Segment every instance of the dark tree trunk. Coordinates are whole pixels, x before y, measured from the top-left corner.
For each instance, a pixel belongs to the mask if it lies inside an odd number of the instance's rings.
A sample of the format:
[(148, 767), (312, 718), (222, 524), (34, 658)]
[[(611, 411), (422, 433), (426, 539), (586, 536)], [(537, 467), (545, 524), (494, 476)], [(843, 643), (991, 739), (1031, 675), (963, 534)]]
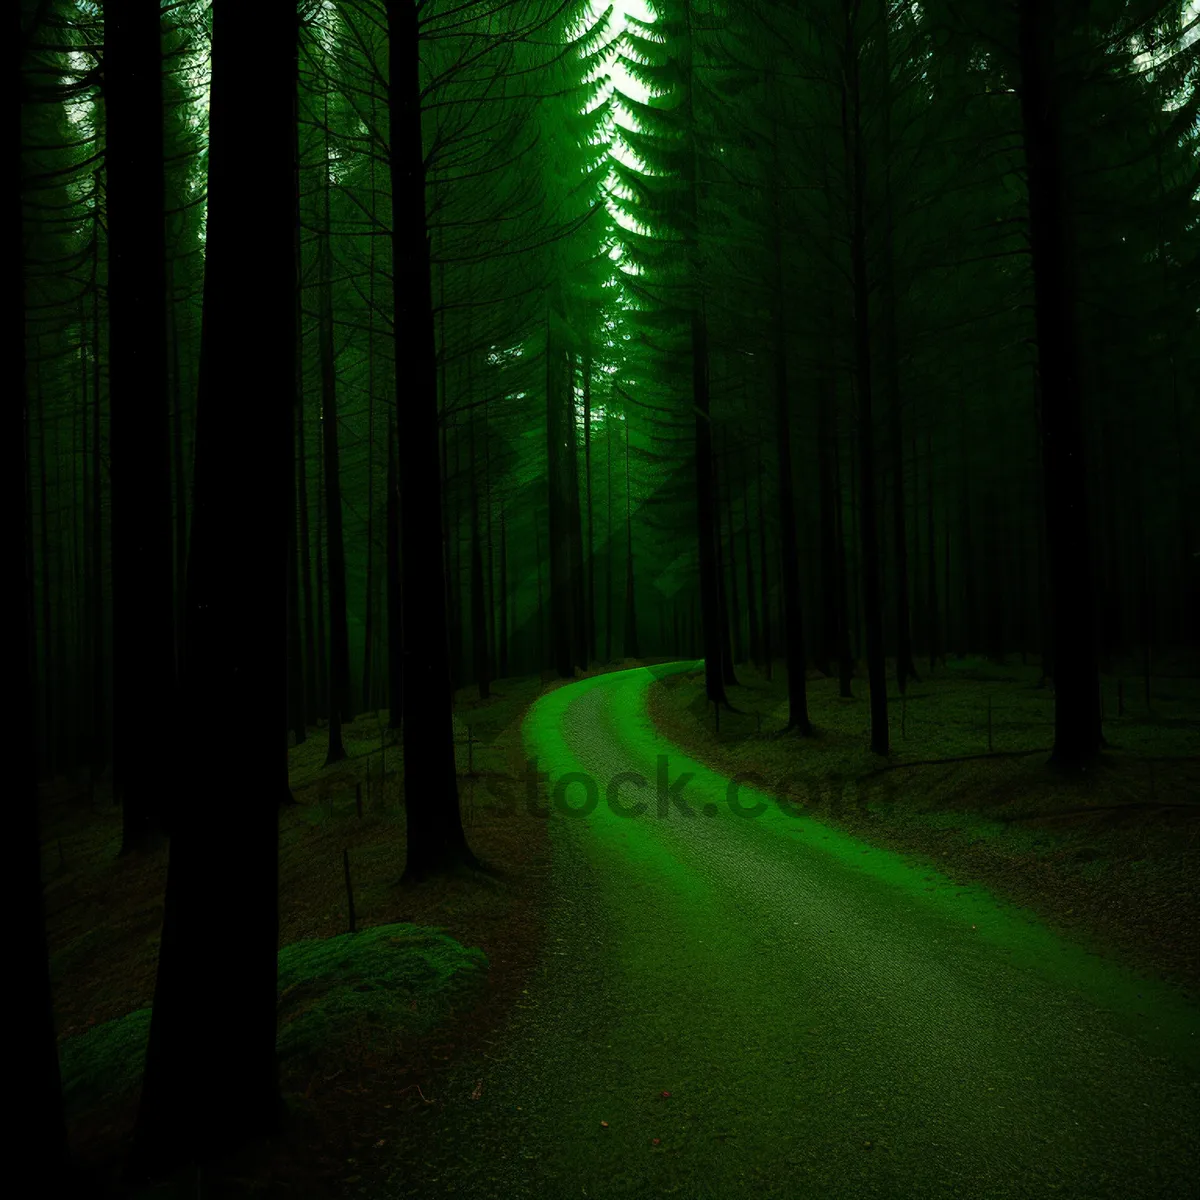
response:
[(691, 337), (693, 400), (695, 415), (694, 467), (695, 473), (700, 602), (705, 670), (706, 695), (710, 703), (728, 704), (725, 688), (722, 619), (714, 494), (714, 474), (709, 389), (709, 374), (706, 321), (701, 309), (695, 308), (691, 317)]
[(319, 347), (322, 406), (321, 417), (329, 591), (329, 639), (328, 750), (325, 763), (329, 765), (346, 757), (342, 736), (342, 724), (354, 719), (350, 695), (347, 591), (340, 475), (333, 308), (329, 170), (326, 165), (323, 169), (324, 227), (321, 234), (319, 296)]
[(297, 535), (295, 437), (295, 422), (290, 420), (287, 434), (288, 456), (287, 501), (287, 568), (286, 607), (288, 651), (288, 724), (297, 746), (306, 740), (306, 705), (303, 650), (299, 612), (300, 601)]
[(887, 3), (881, 0), (878, 39), (882, 51), (880, 78), (883, 93), (880, 105), (882, 121), (882, 146), (880, 156), (883, 179), (883, 249), (881, 260), (880, 312), (882, 328), (885, 403), (888, 415), (892, 473), (892, 507), (896, 594), (896, 671), (899, 691), (904, 694), (908, 679), (918, 680), (912, 652), (904, 475), (904, 434), (902, 400), (899, 382), (899, 349), (896, 333), (896, 295), (894, 265), (894, 210), (891, 175), (893, 153), (891, 133), (892, 88)]
[[(449, 552), (447, 556), (448, 636), (450, 647), (452, 689), (460, 686), (465, 678), (465, 623), (463, 616), (461, 509), (460, 496), (462, 475), (461, 460), (461, 438), (458, 432), (458, 414), (453, 412), (455, 435), (453, 441), (453, 489), (447, 484), (448, 525), (450, 532)], [(441, 352), (445, 353), (444, 342)]]
[(182, 657), (183, 615), (186, 593), (186, 568), (188, 511), (182, 373), (177, 319), (175, 309), (172, 265), (168, 263), (169, 286), (166, 307), (171, 353), (170, 379), (173, 419), (171, 431), (172, 477), (174, 496), (175, 605), (174, 609), (175, 629), (175, 669), (177, 678)]
[[(7, 969), (20, 985), (12, 989), (10, 1013), (26, 1047), (13, 1059), (17, 1069), (9, 1083), (19, 1097), (9, 1129), (14, 1144), (39, 1173), (39, 1190), (52, 1195), (74, 1192), (67, 1177), (70, 1152), (64, 1114), (45, 929), (37, 780), (34, 592), (30, 463), (28, 452), (31, 420), (24, 314), (25, 296), (21, 190), (11, 184), (4, 189), (8, 256), (3, 278), (11, 301), (8, 349), (10, 359), (19, 356), (19, 393), (4, 404), (3, 475), (9, 497), (8, 512), (16, 517), (25, 544), (20, 551), (19, 621), (7, 649), (14, 706), (10, 728), (17, 760), (8, 838), (15, 851), (16, 869), (8, 872), (8, 908), (17, 930)], [(4, 23), (6, 111), (11, 160), (20, 160), (22, 106), (27, 99), (22, 57), (21, 5), (9, 5)]]
[(541, 671), (547, 663), (543, 590), (540, 520), (540, 514), (535, 510), (533, 517), (535, 552), (535, 568), (537, 579), (537, 617), (534, 641), (537, 671)]
[[(91, 534), (90, 540), (92, 587), (91, 614), (93, 625), (92, 639), (95, 651), (92, 697), (93, 736), (92, 743), (92, 779), (97, 779), (106, 763), (108, 730), (106, 694), (107, 672), (105, 613), (103, 579), (103, 518), (102, 495), (101, 406), (102, 393), (99, 287), (93, 285), (91, 334), (92, 338), (92, 367)], [(93, 245), (92, 276), (93, 284), (97, 280), (99, 267), (99, 221), (97, 216), (93, 223), (92, 237)]]
[[(364, 597), (364, 635), (361, 698), (364, 711), (372, 711), (381, 707), (373, 691), (373, 675), (372, 670), (375, 633), (374, 627), (375, 615), (374, 601), (375, 585), (374, 536), (374, 407), (375, 382), (374, 331), (375, 312), (374, 285), (376, 275), (375, 260), (376, 239), (371, 237), (369, 255), (367, 368), (367, 418), (366, 567)], [(374, 157), (371, 163), (371, 200), (373, 208), (375, 199), (374, 178)]]
[(749, 649), (751, 661), (756, 665), (761, 665), (762, 648), (759, 631), (758, 609), (756, 600), (755, 581), (752, 552), (751, 522), (748, 489), (743, 494), (743, 512), (744, 534), (743, 545), (745, 564), (745, 582), (746, 600), (749, 628)]
[(1087, 478), (1085, 470), (1083, 420), (1065, 182), (1063, 170), (1054, 44), (1055, 4), (1048, 0), (1019, 0), (1020, 98), (1028, 183), (1030, 248), (1033, 274), (1042, 418), (1045, 517), (1055, 660), (1056, 730), (1051, 762), (1068, 769), (1084, 768), (1098, 757), (1102, 744), (1089, 537)]
[(571, 678), (574, 674), (576, 642), (576, 625), (574, 612), (573, 555), (574, 546), (571, 494), (578, 486), (571, 470), (574, 421), (568, 418), (573, 407), (567, 357), (559, 344), (552, 326), (554, 318), (548, 312), (546, 327), (546, 372), (550, 587), (550, 615), (553, 664), (560, 677)]
[(771, 681), (773, 674), (773, 650), (771, 636), (769, 565), (769, 556), (767, 550), (767, 535), (763, 488), (763, 471), (760, 450), (756, 473), (758, 478), (757, 501), (759, 534), (760, 588), (760, 606), (763, 668), (766, 679)]
[(405, 879), (413, 880), (460, 863), (477, 865), (464, 834), (459, 806), (453, 735), (446, 591), (427, 582), (444, 578), (441, 497), (438, 475), (438, 395), (421, 104), (419, 12), (403, 0), (386, 0), (389, 41), (389, 95), (395, 362), (410, 365), (407, 371), (396, 370), (396, 411), (403, 414), (405, 430), (400, 446), (401, 522), (404, 572), (408, 581), (404, 604), (405, 716), (403, 733), (407, 835)]
[[(307, 459), (305, 435), (304, 392), (301, 382), (298, 386), (297, 412), (295, 417), (299, 524), (300, 574), (304, 616), (304, 647), (306, 723), (315, 723), (319, 710), (319, 697), (323, 697), (315, 626), (312, 549), (310, 537), (309, 503), (307, 481)], [(298, 349), (297, 375), (302, 382), (303, 372)]]
[(774, 326), (774, 391), (784, 614), (785, 663), (788, 693), (788, 730), (795, 729), (806, 735), (812, 732), (807, 707), (803, 622), (796, 536), (789, 404), (790, 400), (787, 361), (787, 341), (782, 310), (782, 280), (777, 278), (776, 310)]
[(932, 434), (931, 427), (927, 432), (926, 441), (928, 463), (926, 484), (927, 490), (927, 553), (928, 567), (926, 604), (927, 608), (926, 619), (928, 634), (929, 670), (933, 671), (936, 660), (940, 652), (941, 638), (938, 601), (934, 505)]
[(404, 671), (403, 638), (402, 575), (400, 557), (400, 499), (397, 469), (396, 428), (394, 417), (389, 412), (387, 428), (387, 497), (386, 506), (387, 544), (387, 618), (388, 642), (389, 728), (396, 732), (401, 729), (404, 699), (403, 675)]
[(606, 518), (607, 522), (606, 552), (605, 643), (605, 663), (612, 662), (613, 630), (613, 610), (615, 579), (615, 548), (613, 524), (612, 452), (612, 425), (614, 417), (610, 407), (605, 415), (606, 470), (607, 484)]
[[(43, 767), (47, 774), (53, 775), (58, 767), (54, 697), (55, 638), (52, 620), (53, 602), (49, 524), (48, 487), (49, 483), (46, 445), (49, 429), (47, 406), (39, 373), (37, 385), (39, 508), (39, 534), (41, 601), (41, 702), (43, 745)], [(35, 339), (35, 352), (39, 343)]]
[(826, 373), (818, 403), (818, 426), (817, 441), (819, 508), (819, 551), (821, 567), (821, 616), (817, 666), (827, 676), (832, 675), (832, 664), (837, 660), (839, 633), (838, 586), (835, 543), (837, 524), (835, 508), (841, 499), (834, 492), (832, 461), (834, 450), (832, 439), (833, 416), (836, 399), (836, 384), (831, 367)]
[(846, 57), (849, 79), (849, 96), (843, 95), (843, 122), (849, 117), (851, 124), (847, 132), (852, 162), (852, 227), (851, 248), (854, 301), (854, 352), (858, 398), (858, 419), (861, 546), (863, 586), (863, 606), (871, 711), (871, 750), (883, 756), (889, 752), (885, 663), (882, 631), (875, 481), (869, 299), (866, 242), (866, 170), (861, 113), (860, 66), (854, 21), (848, 17), (846, 31)]
[(488, 647), (484, 573), (477, 479), (477, 460), (475, 436), (475, 409), (469, 412), (470, 574), (470, 608), (473, 669), (480, 700), (490, 697), (491, 676)]
[(591, 393), (592, 358), (590, 341), (586, 341), (583, 362), (584, 448), (585, 474), (586, 536), (584, 559), (586, 566), (586, 590), (583, 608), (585, 621), (586, 643), (585, 667), (596, 658), (596, 643), (594, 553), (594, 522), (592, 476)]
[(631, 508), (629, 420), (627, 413), (625, 422), (626, 526), (626, 537), (627, 553), (626, 558), (623, 657), (636, 659), (640, 657), (640, 645), (638, 635)]
[(504, 502), (502, 497), (500, 511), (500, 543), (499, 550), (500, 564), (498, 645), (497, 652), (500, 678), (507, 678), (509, 669), (508, 644), (508, 583), (507, 560), (506, 512)]
[[(287, 479), (294, 354), (294, 232), (287, 220), (247, 223), (244, 210), (245, 180), (254, 177), (257, 200), (277, 216), (292, 212), (292, 134), (296, 23), (295, 8), (272, 0), (246, 8), (230, 0), (213, 0), (207, 238), (192, 534), (189, 558), (182, 699), (184, 728), (196, 728), (252, 696), (282, 723), (286, 704)], [(272, 737), (228, 738), (220, 756), (202, 755), (173, 781), (182, 794), (173, 817), (160, 956), (135, 1144), (134, 1174), (208, 1160), (277, 1128), (281, 1112), (276, 1053), (278, 902), (277, 821), (280, 747)], [(244, 355), (246, 289), (272, 299), (255, 312), (255, 354)], [(223, 796), (237, 817), (235, 830), (212, 817), (212, 797)], [(238, 979), (238, 1004), (229, 1004), (228, 979)], [(259, 485), (248, 504), (244, 480)], [(244, 120), (251, 109), (263, 120)]]
[(172, 705), (174, 628), (167, 358), (163, 121), (159, 9), (132, 0), (112, 0), (105, 9), (104, 34), (109, 327), (110, 447), (114, 666), (114, 785), (123, 805), (122, 853), (138, 848), (161, 817), (161, 793), (166, 783), (164, 761)]
[(566, 426), (569, 492), (567, 498), (570, 539), (571, 639), (573, 664), (586, 672), (588, 664), (588, 647), (586, 597), (586, 583), (578, 461), (578, 437), (575, 399), (573, 358), (569, 357), (566, 394), (567, 408)]
[(725, 686), (735, 686), (738, 682), (735, 675), (730, 630), (729, 609), (726, 585), (726, 573), (723, 560), (722, 541), (718, 516), (716, 535), (716, 563), (718, 586), (718, 594), (721, 661), (722, 676)]
[(852, 687), (854, 664), (850, 639), (850, 614), (848, 596), (848, 579), (840, 459), (840, 445), (841, 437), (835, 409), (832, 449), (833, 467), (833, 487), (836, 495), (835, 518), (835, 561), (836, 603), (838, 616), (836, 654), (838, 666), (839, 698), (849, 699), (853, 698)]
[(489, 662), (494, 666), (498, 661), (499, 654), (497, 644), (495, 578), (492, 519), (492, 483), (490, 457), (491, 439), (487, 403), (483, 407), (484, 441), (484, 479), (483, 500), (485, 512), (482, 530), (486, 560), (486, 611), (487, 617)]
[(730, 602), (728, 623), (732, 641), (731, 663), (736, 664), (744, 661), (744, 648), (742, 640), (741, 608), (738, 587), (738, 577), (736, 549), (736, 537), (733, 511), (732, 480), (727, 478), (725, 489), (726, 513), (728, 532), (727, 546), (729, 563), (728, 578), (728, 586)]
[(977, 648), (978, 628), (975, 570), (976, 560), (972, 530), (973, 521), (971, 484), (967, 453), (967, 441), (965, 406), (965, 390), (959, 392), (959, 472), (960, 494), (960, 535), (958, 559), (961, 584), (960, 592), (962, 599), (959, 626), (959, 654), (965, 656)]

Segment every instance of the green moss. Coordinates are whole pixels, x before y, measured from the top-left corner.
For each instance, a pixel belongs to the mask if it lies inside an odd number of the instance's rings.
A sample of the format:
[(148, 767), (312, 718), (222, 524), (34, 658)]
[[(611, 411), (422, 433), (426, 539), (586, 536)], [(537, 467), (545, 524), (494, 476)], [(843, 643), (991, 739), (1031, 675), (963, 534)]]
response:
[(143, 1008), (118, 1019), (95, 1027), (85, 1033), (70, 1037), (60, 1045), (60, 1066), (65, 1105), (68, 1115), (93, 1109), (110, 1097), (129, 1093), (140, 1079), (149, 1033), (151, 1009)]
[(278, 1046), (281, 1057), (310, 1052), (345, 1035), (375, 1043), (423, 1033), (441, 1022), (471, 991), (486, 970), (487, 960), (481, 950), (464, 947), (446, 935), (410, 924), (394, 924), (327, 939), (300, 941), (282, 949), (279, 956), (279, 985), (281, 997)]
[[(488, 967), (483, 951), (463, 946), (441, 932), (408, 924), (391, 924), (326, 939), (305, 940), (282, 948), (278, 961), (279, 1011), (278, 1048), (281, 1059), (315, 1052), (341, 1043), (373, 1046), (428, 1032), (471, 996)], [(69, 1114), (91, 1110), (109, 1098), (130, 1093), (140, 1080), (149, 1033), (151, 1009), (145, 1008), (65, 1040), (59, 1047), (65, 1103)]]

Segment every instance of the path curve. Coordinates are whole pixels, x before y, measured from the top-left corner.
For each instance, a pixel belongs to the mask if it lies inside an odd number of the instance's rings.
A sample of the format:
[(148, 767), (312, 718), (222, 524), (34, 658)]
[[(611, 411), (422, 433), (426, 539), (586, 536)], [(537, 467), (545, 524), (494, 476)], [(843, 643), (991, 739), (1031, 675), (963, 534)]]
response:
[[(962, 1200), (1028, 1197), (1184, 1197), (1200, 1174), (1200, 1013), (1168, 988), (1138, 978), (1050, 933), (1031, 914), (779, 807), (768, 794), (741, 787), (734, 803), (764, 808), (755, 818), (733, 813), (726, 779), (701, 767), (654, 732), (645, 708), (648, 688), (691, 663), (602, 675), (549, 693), (534, 706), (525, 726), (526, 746), (544, 773), (554, 862), (546, 950), (519, 1008), (489, 1058), (458, 1067), (439, 1102), (411, 1113), (423, 1160), (392, 1174), (386, 1196), (548, 1197), (872, 1197)], [(647, 781), (621, 780), (617, 804), (648, 803), (642, 816), (618, 816), (605, 801), (609, 786), (626, 772)], [(584, 807), (592, 780), (597, 806), (585, 817), (555, 807), (553, 787), (573, 772), (563, 803)], [(659, 771), (663, 772), (669, 812), (659, 816)]]

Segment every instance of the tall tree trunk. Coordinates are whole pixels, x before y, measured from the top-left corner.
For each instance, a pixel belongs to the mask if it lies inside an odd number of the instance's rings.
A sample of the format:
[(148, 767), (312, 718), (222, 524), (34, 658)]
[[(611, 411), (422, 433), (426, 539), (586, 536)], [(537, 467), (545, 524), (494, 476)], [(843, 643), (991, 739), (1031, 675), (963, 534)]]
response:
[(329, 149), (326, 141), (322, 188), (324, 201), (324, 225), (320, 250), (319, 311), (319, 347), (322, 409), (321, 414), (329, 600), (329, 713), (327, 765), (344, 759), (346, 755), (342, 737), (342, 724), (353, 719), (350, 695), (347, 593), (340, 472), (333, 306), (329, 166)]
[(459, 863), (478, 865), (466, 842), (459, 805), (452, 725), (453, 696), (449, 660), (446, 591), (427, 582), (443, 578), (442, 499), (438, 476), (438, 388), (421, 104), (419, 11), (405, 0), (385, 0), (389, 43), (389, 103), (395, 362), (409, 364), (408, 372), (396, 371), (396, 410), (404, 414), (405, 432), (400, 444), (401, 523), (404, 573), (409, 583), (404, 594), (405, 717), (403, 730), (407, 856), (404, 878), (412, 880)]
[(585, 475), (586, 539), (584, 558), (586, 566), (586, 590), (584, 608), (586, 639), (586, 655), (585, 666), (590, 664), (596, 657), (594, 522), (592, 479), (591, 389), (592, 357), (590, 340), (585, 340), (583, 360), (584, 448)]
[(692, 389), (695, 417), (694, 452), (701, 621), (703, 629), (706, 695), (710, 703), (728, 705), (725, 682), (719, 571), (717, 558), (713, 455), (711, 430), (706, 320), (698, 306), (691, 314)]
[(891, 129), (892, 89), (887, 0), (879, 0), (879, 26), (877, 36), (882, 52), (880, 79), (882, 90), (880, 105), (882, 132), (881, 164), (883, 179), (883, 250), (881, 258), (880, 307), (884, 377), (884, 401), (888, 415), (892, 473), (892, 507), (896, 594), (896, 671), (899, 691), (904, 694), (908, 679), (918, 680), (912, 650), (904, 475), (904, 434), (901, 390), (899, 382), (899, 349), (896, 332), (896, 296), (894, 262), (894, 202), (892, 192), (892, 163), (893, 153)]
[(400, 556), (400, 497), (397, 464), (396, 422), (393, 413), (389, 412), (387, 428), (388, 473), (387, 478), (387, 609), (388, 643), (389, 728), (394, 731), (401, 730), (404, 699), (404, 685), (402, 574)]
[(536, 665), (539, 672), (544, 668), (548, 660), (546, 654), (546, 628), (544, 612), (540, 515), (535, 508), (533, 516), (535, 555), (535, 567), (537, 579), (537, 617), (534, 641)]
[[(286, 704), (287, 442), (294, 399), (294, 304), (294, 232), (286, 219), (247, 224), (243, 204), (245, 179), (252, 177), (265, 212), (291, 212), (294, 58), (287, 41), (298, 33), (294, 7), (272, 0), (244, 8), (232, 0), (213, 0), (207, 234), (192, 533), (189, 558), (182, 703), (185, 728), (195, 728), (250, 696), (268, 707), (270, 725), (283, 720)], [(135, 1143), (134, 1174), (222, 1156), (250, 1138), (276, 1131), (281, 1111), (276, 1054), (278, 899), (277, 793), (281, 750), (273, 737), (233, 737), (218, 755), (201, 756), (173, 781), (181, 799), (173, 815), (161, 946)], [(245, 355), (245, 289), (272, 299), (255, 313), (255, 355)], [(210, 811), (213, 795), (225, 795), (237, 819), (236, 835)], [(238, 1004), (229, 1004), (227, 979), (238, 979)], [(251, 477), (261, 486), (249, 503), (243, 482)], [(244, 120), (252, 109), (263, 122)]]
[(932, 673), (941, 645), (941, 633), (939, 621), (934, 503), (932, 430), (932, 424), (926, 433), (927, 464), (927, 539), (927, 615), (929, 668)]
[(177, 678), (182, 658), (183, 616), (186, 592), (187, 524), (188, 519), (186, 457), (185, 452), (185, 425), (183, 407), (182, 367), (177, 319), (174, 299), (173, 264), (168, 263), (169, 286), (166, 307), (171, 355), (170, 381), (173, 419), (171, 432), (172, 478), (174, 493), (175, 604), (174, 610), (175, 630), (175, 669)]
[(638, 634), (631, 509), (629, 416), (627, 412), (625, 422), (625, 458), (626, 544), (627, 548), (625, 582), (624, 631), (623, 657), (636, 659), (640, 657), (640, 644)]
[(300, 606), (300, 588), (297, 534), (297, 522), (295, 421), (291, 420), (287, 432), (288, 460), (286, 554), (286, 611), (288, 654), (288, 724), (297, 746), (305, 741), (307, 729), (303, 647), (299, 610)]
[(835, 543), (837, 523), (835, 508), (841, 498), (834, 493), (832, 462), (834, 447), (832, 443), (833, 415), (836, 402), (836, 381), (830, 366), (821, 382), (821, 393), (818, 400), (817, 465), (818, 469), (820, 585), (821, 607), (820, 634), (817, 642), (818, 658), (817, 667), (828, 677), (837, 658), (839, 634), (838, 586)]
[(546, 320), (546, 374), (550, 587), (550, 616), (553, 665), (561, 678), (573, 678), (575, 661), (575, 637), (573, 567), (573, 533), (571, 493), (578, 488), (571, 470), (571, 446), (574, 436), (573, 420), (568, 420), (568, 414), (573, 405), (565, 351), (560, 347), (553, 325), (554, 316), (548, 310)]
[(613, 413), (610, 405), (605, 414), (606, 473), (607, 480), (606, 505), (607, 534), (606, 539), (605, 653), (604, 663), (611, 663), (613, 642), (613, 610), (615, 579), (615, 547), (613, 523), (612, 452), (612, 435)]
[(959, 626), (959, 653), (964, 656), (973, 652), (978, 646), (978, 612), (975, 575), (976, 557), (972, 531), (973, 521), (973, 502), (970, 472), (967, 455), (968, 439), (966, 424), (965, 389), (959, 392), (959, 470), (960, 492), (960, 546), (958, 555), (961, 584), (960, 592), (962, 599)]
[(489, 660), (494, 666), (498, 661), (496, 618), (495, 571), (493, 547), (492, 508), (492, 479), (490, 459), (491, 437), (489, 423), (488, 406), (485, 401), (483, 408), (484, 442), (484, 486), (483, 493), (484, 515), (483, 533), (486, 558), (486, 602), (485, 607), (487, 616)]
[(714, 471), (714, 488), (716, 567), (718, 586), (718, 598), (721, 665), (723, 682), (727, 686), (733, 686), (738, 683), (734, 671), (733, 653), (730, 632), (729, 607), (726, 583), (726, 574), (723, 558), (723, 543), (720, 526), (719, 483)]
[(122, 853), (141, 847), (159, 816), (172, 705), (174, 628), (167, 360), (164, 167), (160, 16), (157, 8), (134, 0), (111, 0), (105, 9), (104, 36), (109, 327), (110, 447), (114, 665), (114, 785), (123, 805)]
[[(8, 1085), (17, 1089), (21, 1101), (13, 1106), (9, 1134), (41, 1175), (39, 1189), (62, 1195), (75, 1191), (67, 1177), (70, 1151), (65, 1121), (46, 937), (37, 773), (34, 592), (31, 489), (29, 444), (31, 432), (30, 391), (26, 343), (24, 255), (21, 190), (11, 185), (3, 190), (8, 214), (3, 226), (9, 235), (5, 286), (15, 306), (10, 311), (10, 349), (19, 355), (19, 393), (3, 405), (4, 435), (0, 439), (10, 514), (19, 513), (19, 528), (25, 543), (20, 554), (19, 618), (8, 646), (10, 687), (17, 693), (9, 727), (18, 763), (7, 838), (17, 866), (7, 872), (10, 921), (15, 923), (15, 944), (9, 951), (9, 969), (19, 983), (9, 998), (11, 1018), (17, 1022), (26, 1051), (14, 1057), (15, 1072)], [(26, 99), (20, 5), (9, 5), (5, 18), (8, 139), (14, 161), (20, 162), (22, 105)]]
[(846, 554), (846, 541), (841, 473), (840, 426), (835, 406), (832, 442), (832, 457), (833, 487), (836, 495), (835, 518), (835, 563), (836, 601), (838, 617), (836, 653), (838, 666), (839, 698), (849, 699), (853, 697), (852, 686), (854, 663), (851, 645), (850, 616)]
[(475, 436), (475, 412), (473, 407), (468, 416), (469, 421), (470, 563), (470, 606), (473, 670), (480, 700), (489, 699), (491, 679), (488, 646), (484, 572), (477, 478), (477, 460)]
[[(376, 710), (381, 706), (373, 692), (372, 662), (375, 636), (374, 625), (375, 614), (374, 605), (375, 579), (374, 556), (374, 404), (375, 383), (374, 330), (375, 315), (374, 284), (376, 275), (375, 262), (376, 239), (371, 237), (369, 253), (367, 368), (367, 499), (366, 560), (363, 664), (361, 691), (364, 711)], [(373, 210), (375, 198), (374, 175), (374, 157), (372, 157), (370, 170), (371, 180), (370, 195)]]
[(310, 536), (310, 513), (307, 479), (307, 458), (305, 434), (305, 416), (302, 361), (298, 350), (297, 359), (298, 393), (295, 423), (299, 525), (300, 574), (304, 616), (304, 643), (306, 723), (315, 723), (319, 710), (319, 698), (324, 695), (319, 666), (324, 648), (318, 651), (314, 605), (312, 548)]
[(101, 421), (102, 383), (98, 272), (99, 246), (99, 216), (93, 222), (92, 297), (92, 370), (91, 519), (92, 592), (91, 613), (93, 624), (93, 643), (96, 653), (92, 687), (93, 742), (92, 779), (97, 780), (107, 759), (106, 685), (108, 676), (106, 651), (104, 590), (103, 585), (103, 535)]
[[(784, 633), (788, 696), (787, 730), (796, 729), (805, 736), (812, 732), (807, 707), (803, 623), (795, 523), (795, 507), (789, 407), (790, 401), (787, 360), (787, 342), (782, 306), (782, 278), (776, 278), (774, 333), (774, 388), (783, 599), (784, 603)], [(778, 247), (778, 215), (776, 211), (777, 249)]]
[(728, 587), (730, 599), (729, 618), (728, 623), (732, 640), (731, 663), (735, 664), (744, 661), (744, 648), (742, 640), (741, 608), (738, 587), (738, 577), (736, 547), (736, 537), (733, 511), (732, 484), (731, 479), (726, 479), (725, 493), (728, 539), (727, 543), (729, 564), (728, 579)]
[(1066, 193), (1061, 151), (1059, 80), (1056, 75), (1054, 33), (1057, 5), (1051, 0), (1019, 0), (1020, 99), (1028, 183), (1030, 248), (1034, 282), (1035, 320), (1041, 393), (1045, 514), (1055, 660), (1055, 741), (1051, 761), (1064, 768), (1079, 769), (1096, 760), (1102, 745), (1098, 675), (1094, 637), (1094, 599), (1090, 560), (1087, 484), (1084, 455), (1083, 411), (1079, 372)]
[[(866, 169), (861, 112), (860, 63), (854, 17), (849, 13), (858, 6), (847, 3), (846, 50), (850, 96), (843, 95), (843, 129), (850, 144), (852, 183), (852, 225), (851, 248), (854, 302), (854, 343), (858, 405), (861, 549), (863, 585), (863, 606), (871, 711), (871, 750), (878, 755), (889, 754), (885, 663), (882, 631), (875, 481), (869, 298), (866, 243)], [(847, 113), (851, 124), (846, 127)]]
[(567, 415), (567, 447), (569, 490), (567, 498), (570, 535), (571, 640), (573, 663), (585, 672), (588, 665), (588, 650), (586, 596), (586, 581), (583, 544), (583, 527), (579, 481), (578, 456), (578, 433), (575, 397), (573, 356), (568, 356)]
[(315, 574), (317, 642), (317, 671), (318, 693), (325, 706), (325, 717), (329, 721), (329, 674), (327, 646), (328, 642), (325, 598), (326, 594), (325, 579), (325, 567), (326, 563), (324, 538), (326, 505), (325, 488), (324, 454), (318, 445), (317, 460), (318, 471), (317, 490), (317, 523), (315, 553), (316, 559)]
[(756, 601), (755, 582), (752, 553), (751, 521), (748, 485), (743, 493), (743, 544), (745, 564), (745, 581), (746, 603), (749, 627), (750, 657), (755, 666), (761, 664), (762, 649), (759, 632), (758, 610)]
[(508, 678), (509, 670), (509, 655), (508, 633), (509, 625), (508, 606), (509, 602), (508, 585), (507, 557), (506, 514), (504, 499), (502, 495), (500, 511), (500, 542), (499, 551), (500, 563), (498, 647), (497, 652), (500, 678)]
[(767, 550), (767, 535), (763, 489), (763, 466), (761, 458), (761, 441), (760, 439), (756, 475), (758, 480), (757, 499), (759, 538), (760, 581), (761, 585), (760, 602), (763, 668), (766, 679), (771, 680), (773, 676), (773, 650), (771, 636), (769, 565), (769, 556)]
[[(55, 642), (52, 618), (53, 610), (48, 492), (49, 478), (46, 445), (49, 434), (48, 408), (39, 371), (37, 377), (39, 511), (39, 545), (41, 598), (41, 701), (43, 748), (43, 767), (47, 774), (53, 776), (58, 766), (58, 747), (56, 743), (55, 672)], [(40, 339), (35, 338), (35, 358), (40, 359)]]

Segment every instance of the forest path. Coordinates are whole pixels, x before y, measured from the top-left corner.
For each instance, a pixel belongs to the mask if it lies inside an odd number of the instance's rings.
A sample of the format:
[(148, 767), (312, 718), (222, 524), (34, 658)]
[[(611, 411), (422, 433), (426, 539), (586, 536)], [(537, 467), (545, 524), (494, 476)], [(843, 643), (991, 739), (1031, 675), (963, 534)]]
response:
[[(599, 676), (544, 695), (526, 721), (526, 742), (551, 784), (541, 791), (550, 807), (553, 885), (545, 954), (493, 1056), (461, 1064), (436, 1103), (411, 1112), (405, 1140), (419, 1148), (383, 1191), (388, 1196), (591, 1197), (1181, 1197), (1191, 1193), (1200, 1165), (1200, 1014), (1172, 992), (1059, 939), (1028, 913), (803, 817), (784, 813), (768, 795), (742, 789), (742, 806), (766, 802), (758, 817), (738, 817), (728, 802), (728, 781), (691, 760), (652, 731), (644, 701), (657, 679), (692, 663)], [(585, 773), (596, 784), (598, 804), (588, 817), (566, 813), (549, 799), (556, 783), (569, 772)], [(605, 791), (623, 771), (640, 773), (649, 787), (621, 784), (620, 803), (646, 802), (649, 810), (637, 818), (614, 814)], [(659, 814), (660, 772), (694, 812)], [(583, 806), (588, 786), (577, 780), (565, 795), (571, 806)]]

